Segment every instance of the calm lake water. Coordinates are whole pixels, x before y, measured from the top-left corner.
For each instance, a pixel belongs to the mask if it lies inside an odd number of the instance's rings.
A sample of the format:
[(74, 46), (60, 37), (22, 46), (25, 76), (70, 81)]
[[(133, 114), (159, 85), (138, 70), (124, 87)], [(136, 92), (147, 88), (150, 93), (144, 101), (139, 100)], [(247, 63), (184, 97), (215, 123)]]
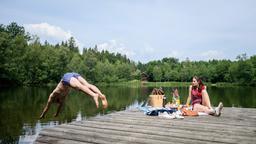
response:
[[(41, 87), (43, 88), (32, 87), (4, 88), (0, 89), (0, 113), (1, 117), (0, 122), (0, 143), (32, 143), (40, 131), (44, 128), (53, 127), (62, 123), (68, 123), (72, 121), (80, 121), (94, 116), (107, 114), (113, 112), (133, 108), (141, 105), (147, 101), (147, 96), (152, 92), (153, 87), (142, 87), (136, 88), (127, 86), (125, 87), (100, 87), (101, 91), (108, 97), (109, 106), (107, 110), (96, 109), (94, 103), (90, 97), (80, 92), (72, 91), (67, 98), (65, 105), (59, 117), (55, 118), (53, 116), (56, 110), (56, 106), (54, 104), (47, 114), (45, 120), (39, 120), (38, 118), (48, 98), (48, 96), (55, 87)], [(208, 92), (212, 103), (215, 107), (219, 101), (223, 102), (225, 107), (235, 107), (256, 108), (256, 89), (252, 87), (227, 87), (229, 88), (221, 87), (208, 87)], [(188, 93), (188, 87), (179, 87), (179, 91), (181, 96), (181, 102), (185, 104)], [(164, 87), (164, 90), (169, 101), (171, 100), (170, 93), (171, 87)]]

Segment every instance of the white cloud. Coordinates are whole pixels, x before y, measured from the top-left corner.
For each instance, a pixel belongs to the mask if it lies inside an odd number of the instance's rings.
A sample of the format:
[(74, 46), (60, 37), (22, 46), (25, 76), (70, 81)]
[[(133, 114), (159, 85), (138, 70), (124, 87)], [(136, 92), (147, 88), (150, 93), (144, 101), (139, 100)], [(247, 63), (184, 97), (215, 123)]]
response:
[(51, 25), (47, 23), (40, 23), (38, 24), (25, 24), (25, 26), (24, 26), (26, 30), (30, 33), (35, 34), (39, 36), (55, 38), (56, 39), (65, 40), (69, 39), (72, 35), (70, 31), (66, 31), (61, 28), (57, 26)]
[(144, 45), (144, 49), (140, 49), (142, 50), (142, 53), (151, 54), (155, 53), (155, 50), (150, 44), (146, 43)]
[(69, 39), (70, 37), (74, 37), (77, 45), (81, 51), (83, 44), (77, 39), (72, 35), (71, 31), (66, 31), (64, 30), (60, 27), (48, 24), (49, 23), (43, 22), (45, 23), (33, 24), (25, 24), (24, 26), (27, 32), (31, 33), (29, 34), (33, 34), (38, 35), (42, 42), (46, 40), (51, 43), (60, 43), (61, 41), (65, 41)]
[(168, 57), (172, 57), (176, 58), (181, 55), (180, 54), (178, 51), (174, 50), (173, 50), (169, 53)]
[(119, 42), (116, 40), (109, 40), (108, 42), (102, 43), (97, 45), (99, 50), (101, 51), (103, 50), (107, 50), (111, 52), (124, 54), (130, 58), (135, 55), (135, 52), (130, 49), (129, 49), (126, 47), (125, 46), (123, 43)]
[(220, 51), (214, 50), (211, 50), (204, 52), (200, 55), (203, 57), (205, 57), (203, 58), (207, 60), (214, 59), (223, 59), (223, 53)]

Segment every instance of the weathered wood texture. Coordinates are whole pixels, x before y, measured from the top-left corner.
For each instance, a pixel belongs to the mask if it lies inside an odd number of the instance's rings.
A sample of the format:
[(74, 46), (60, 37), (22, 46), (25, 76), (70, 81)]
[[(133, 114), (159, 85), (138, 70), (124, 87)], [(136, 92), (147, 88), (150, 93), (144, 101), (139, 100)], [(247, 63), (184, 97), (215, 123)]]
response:
[(158, 144), (177, 143), (203, 143), (201, 144), (210, 143), (256, 143), (256, 109), (242, 108), (224, 108), (221, 117), (206, 116), (192, 117), (185, 117), (185, 119), (169, 119), (158, 117), (144, 115), (143, 112), (136, 110), (130, 110), (117, 112), (102, 116), (100, 116), (77, 122), (73, 122), (69, 124), (65, 124), (50, 128), (43, 129), (40, 133), (35, 143), (54, 143), (52, 144), (61, 143), (70, 143), (74, 144), (87, 143), (103, 143), (101, 144), (110, 143), (150, 143)]

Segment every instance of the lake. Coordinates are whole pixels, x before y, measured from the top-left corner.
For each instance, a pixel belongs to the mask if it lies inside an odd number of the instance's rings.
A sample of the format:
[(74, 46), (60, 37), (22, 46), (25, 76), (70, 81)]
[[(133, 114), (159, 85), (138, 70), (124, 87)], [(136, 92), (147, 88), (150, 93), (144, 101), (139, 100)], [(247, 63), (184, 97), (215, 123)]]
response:
[[(101, 91), (107, 96), (109, 104), (108, 109), (104, 110), (100, 108), (96, 109), (94, 102), (90, 97), (80, 92), (72, 91), (67, 98), (65, 105), (58, 118), (53, 117), (57, 107), (54, 104), (48, 112), (45, 119), (41, 120), (38, 119), (42, 110), (46, 103), (49, 95), (54, 88), (55, 87), (26, 87), (4, 88), (0, 88), (0, 115), (2, 115), (0, 121), (0, 143), (32, 143), (42, 128), (53, 127), (60, 124), (83, 120), (93, 116), (104, 115), (113, 112), (133, 108), (144, 104), (147, 100), (148, 96), (154, 87), (143, 87), (121, 86), (103, 86), (105, 87), (100, 87)], [(225, 107), (235, 107), (256, 108), (256, 89), (253, 87), (209, 87), (207, 88), (211, 101), (212, 105), (216, 106), (220, 100), (223, 102)], [(188, 93), (188, 87), (178, 87), (180, 94), (182, 103), (185, 103)], [(171, 88), (169, 87), (164, 87), (165, 94), (169, 102), (171, 99), (170, 94)]]

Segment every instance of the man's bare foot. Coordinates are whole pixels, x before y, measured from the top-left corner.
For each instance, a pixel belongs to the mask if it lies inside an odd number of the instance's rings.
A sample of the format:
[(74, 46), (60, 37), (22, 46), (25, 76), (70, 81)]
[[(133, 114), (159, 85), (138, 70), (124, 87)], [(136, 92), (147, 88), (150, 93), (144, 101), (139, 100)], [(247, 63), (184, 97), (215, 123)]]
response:
[(108, 103), (105, 95), (101, 94), (103, 95), (100, 95), (101, 101), (102, 101), (103, 109), (106, 109), (108, 107)]
[(100, 107), (99, 106), (98, 97), (99, 99), (99, 94), (95, 94), (93, 97), (93, 99), (96, 105), (96, 108)]

